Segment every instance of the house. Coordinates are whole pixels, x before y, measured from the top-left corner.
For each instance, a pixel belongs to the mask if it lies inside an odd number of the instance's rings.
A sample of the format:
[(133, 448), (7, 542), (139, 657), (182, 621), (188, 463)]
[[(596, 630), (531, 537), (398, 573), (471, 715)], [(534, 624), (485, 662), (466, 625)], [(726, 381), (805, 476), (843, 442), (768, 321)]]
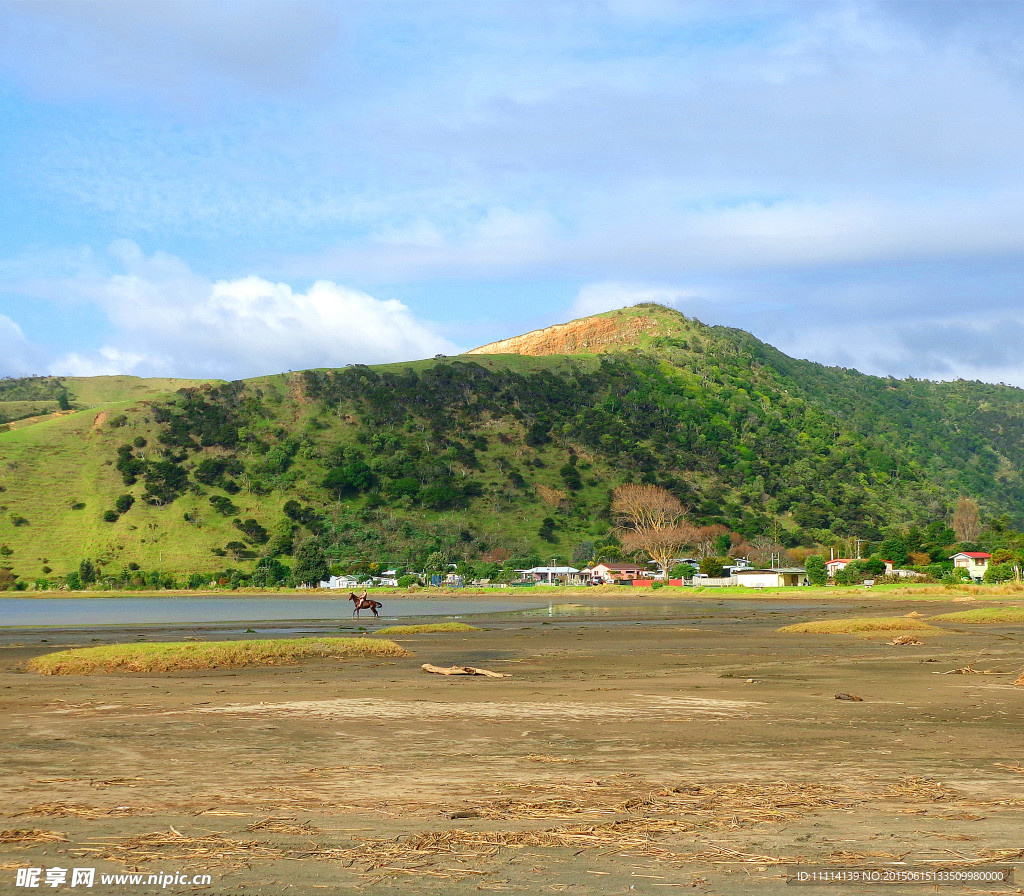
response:
[[(845, 568), (854, 561), (848, 558), (835, 558), (825, 563), (827, 573), (830, 578), (834, 577), (835, 573)], [(883, 559), (881, 561), (885, 567), (883, 575), (894, 575), (894, 563), (890, 560)]]
[(329, 580), (319, 582), (319, 587), (323, 589), (339, 590), (340, 589), (354, 589), (366, 586), (360, 581), (358, 576), (330, 576)]
[(825, 562), (827, 574), (830, 578), (834, 577), (835, 573), (843, 569), (853, 561), (849, 558), (835, 558)]
[(572, 567), (548, 566), (541, 566), (521, 571), (522, 577), (537, 583), (556, 584), (575, 584), (579, 583), (580, 570)]
[(960, 552), (950, 557), (955, 568), (967, 568), (970, 578), (979, 583), (982, 581), (992, 555), (985, 552)]
[(752, 588), (800, 586), (806, 582), (806, 568), (790, 568), (762, 569), (750, 568), (734, 570), (732, 577), (738, 585)]
[(637, 578), (648, 578), (651, 574), (646, 565), (634, 563), (607, 563), (603, 562), (594, 565), (591, 570), (594, 581), (600, 583), (609, 583), (623, 581), (630, 581)]
[(723, 576), (727, 577), (731, 577), (735, 572), (739, 570), (751, 568), (753, 565), (747, 558), (734, 558), (731, 564), (723, 566)]

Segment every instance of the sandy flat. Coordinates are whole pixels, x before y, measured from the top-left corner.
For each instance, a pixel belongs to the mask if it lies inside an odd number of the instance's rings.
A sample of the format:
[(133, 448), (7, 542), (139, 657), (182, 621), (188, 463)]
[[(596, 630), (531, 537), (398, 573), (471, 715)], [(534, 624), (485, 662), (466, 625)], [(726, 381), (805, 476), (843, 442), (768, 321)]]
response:
[[(646, 619), (642, 612), (586, 618), (484, 617), (481, 632), (420, 635), (402, 640), (414, 655), (396, 660), (317, 661), (295, 666), (176, 674), (42, 677), (20, 671), (25, 659), (60, 645), (154, 634), (146, 631), (47, 633), (8, 633), (0, 655), (3, 804), (0, 892), (12, 891), (17, 866), (210, 872), (215, 894), (350, 892), (423, 894), (518, 893), (791, 893), (786, 869), (795, 864), (849, 865), (1024, 862), (1024, 744), (1021, 733), (1024, 688), (1013, 688), (1014, 674), (940, 674), (964, 667), (1015, 674), (1024, 664), (1024, 636), (1014, 627), (957, 626), (920, 646), (901, 647), (844, 636), (777, 634), (787, 622), (838, 615), (933, 614), (955, 608), (948, 600), (837, 605), (818, 613), (788, 607), (780, 617), (762, 595), (756, 604), (733, 600), (711, 612), (685, 604)], [(419, 670), (423, 662), (480, 666), (513, 675), (504, 679), (433, 676)], [(131, 892), (198, 892), (173, 886)], [(837, 692), (863, 697), (861, 702), (836, 700)], [(826, 885), (808, 893), (851, 892)], [(970, 892), (947, 884), (940, 893)]]

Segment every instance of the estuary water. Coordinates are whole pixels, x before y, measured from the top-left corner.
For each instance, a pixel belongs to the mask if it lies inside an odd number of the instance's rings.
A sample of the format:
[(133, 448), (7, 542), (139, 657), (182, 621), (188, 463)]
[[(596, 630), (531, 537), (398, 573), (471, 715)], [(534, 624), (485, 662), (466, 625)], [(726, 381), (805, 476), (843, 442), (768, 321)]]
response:
[[(269, 596), (260, 598), (236, 597), (54, 598), (0, 598), (0, 627), (58, 627), (105, 625), (174, 624), (188, 625), (210, 623), (321, 620), (352, 621), (352, 602), (338, 598), (311, 599)], [(541, 608), (548, 604), (544, 601), (500, 601), (450, 598), (436, 599), (399, 598), (380, 594), (380, 621), (413, 618), (511, 612)], [(374, 618), (370, 611), (362, 611), (360, 618), (363, 622)]]

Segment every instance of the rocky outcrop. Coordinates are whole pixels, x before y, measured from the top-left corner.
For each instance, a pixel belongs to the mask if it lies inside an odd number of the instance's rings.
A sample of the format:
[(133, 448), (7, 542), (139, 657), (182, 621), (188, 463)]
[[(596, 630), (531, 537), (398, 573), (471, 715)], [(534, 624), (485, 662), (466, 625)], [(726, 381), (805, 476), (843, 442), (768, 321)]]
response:
[[(518, 336), (498, 341), (470, 350), (467, 354), (509, 354), (530, 355), (595, 354), (625, 350), (637, 346), (643, 337), (670, 335), (680, 327), (663, 313), (647, 313), (639, 307), (609, 314), (586, 318), (537, 330)], [(680, 321), (683, 316), (668, 311)], [(668, 310), (658, 308), (659, 312)]]

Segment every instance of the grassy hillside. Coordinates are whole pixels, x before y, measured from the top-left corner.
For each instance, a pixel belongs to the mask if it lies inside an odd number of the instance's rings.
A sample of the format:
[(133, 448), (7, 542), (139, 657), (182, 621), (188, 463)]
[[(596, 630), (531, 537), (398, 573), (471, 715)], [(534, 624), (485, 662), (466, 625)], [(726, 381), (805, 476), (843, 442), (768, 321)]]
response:
[(1024, 521), (1024, 393), (1010, 387), (878, 378), (789, 358), (741, 331), (706, 326), (660, 306), (638, 306), (498, 343), (503, 352), (369, 367), (306, 371), (229, 384), (106, 378), (22, 382), (0, 397), (27, 404), (61, 400), (72, 408), (26, 419), (0, 434), (0, 540), (17, 575), (63, 575), (85, 558), (97, 560), (104, 575), (117, 575), (134, 564), (149, 572), (209, 572), (231, 566), (250, 570), (259, 559), (290, 564), (298, 546), (314, 536), (335, 559), (415, 566), (434, 551), (453, 558), (554, 557), (565, 563), (578, 543), (607, 536), (609, 491), (621, 482), (654, 482), (678, 494), (699, 524), (721, 524), (747, 540), (768, 535), (790, 547), (856, 536), (871, 542), (898, 531), (926, 532), (941, 548), (951, 507), (962, 493), (979, 499), (985, 515), (1019, 527)]

